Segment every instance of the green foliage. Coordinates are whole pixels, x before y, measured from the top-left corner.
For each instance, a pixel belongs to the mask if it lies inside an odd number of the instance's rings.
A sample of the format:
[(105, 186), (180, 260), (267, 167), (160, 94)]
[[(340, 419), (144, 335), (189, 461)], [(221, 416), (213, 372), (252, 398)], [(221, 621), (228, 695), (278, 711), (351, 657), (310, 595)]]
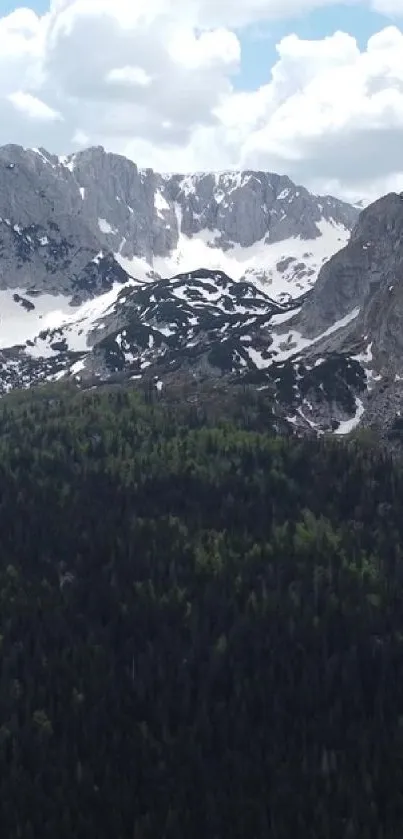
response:
[(179, 839), (291, 839), (398, 839), (403, 818), (403, 480), (401, 471), (373, 446), (275, 437), (262, 429), (273, 418), (242, 394), (222, 421), (217, 405), (164, 404), (159, 397), (117, 387), (79, 392), (69, 385), (14, 395), (0, 403), (0, 825), (5, 839)]

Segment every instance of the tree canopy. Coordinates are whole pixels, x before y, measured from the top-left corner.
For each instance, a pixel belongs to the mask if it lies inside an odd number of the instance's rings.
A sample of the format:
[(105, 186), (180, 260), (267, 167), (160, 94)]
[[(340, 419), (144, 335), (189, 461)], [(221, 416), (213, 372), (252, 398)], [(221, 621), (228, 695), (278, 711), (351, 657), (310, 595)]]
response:
[(0, 403), (0, 820), (4, 839), (275, 839), (398, 839), (403, 818), (403, 475), (400, 467), (371, 445), (274, 436), (246, 404), (230, 418), (209, 417), (198, 407), (173, 407), (124, 387), (79, 392), (62, 386), (9, 396)]

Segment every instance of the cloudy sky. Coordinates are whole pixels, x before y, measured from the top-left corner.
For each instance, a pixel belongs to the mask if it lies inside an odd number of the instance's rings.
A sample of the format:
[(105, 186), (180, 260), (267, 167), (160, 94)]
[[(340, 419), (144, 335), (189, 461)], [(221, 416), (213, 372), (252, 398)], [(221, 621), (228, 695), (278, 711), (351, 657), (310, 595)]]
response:
[(345, 0), (344, 4), (325, 0), (28, 0), (25, 8), (10, 0), (0, 0), (0, 143), (19, 143), (65, 154), (88, 145), (104, 145), (107, 149), (126, 154), (140, 164), (168, 172), (241, 167), (267, 169), (282, 173), (318, 191), (330, 191), (350, 198), (369, 197), (391, 189), (403, 189), (403, 0)]

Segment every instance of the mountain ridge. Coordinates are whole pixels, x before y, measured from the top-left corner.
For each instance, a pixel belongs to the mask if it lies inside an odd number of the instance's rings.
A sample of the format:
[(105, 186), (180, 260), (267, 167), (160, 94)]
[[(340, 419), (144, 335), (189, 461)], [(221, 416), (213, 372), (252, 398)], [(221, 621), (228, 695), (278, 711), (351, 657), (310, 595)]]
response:
[[(341, 241), (351, 229), (359, 211), (336, 198), (312, 196), (304, 187), (297, 187), (286, 176), (252, 171), (187, 176), (179, 175), (164, 176), (149, 169), (140, 169), (125, 157), (105, 152), (101, 147), (84, 150), (68, 157), (58, 157), (43, 150), (25, 150), (17, 145), (0, 148), (0, 218), (10, 218), (23, 228), (28, 224), (61, 220), (60, 227), (69, 235), (69, 218), (79, 218), (82, 232), (74, 231), (77, 241), (90, 239), (94, 246), (96, 240), (100, 248), (114, 253), (123, 268), (144, 278), (154, 269), (161, 276), (175, 273), (179, 270), (193, 270), (204, 266), (202, 260), (219, 251), (228, 252), (236, 246), (245, 249), (298, 238), (313, 241), (321, 236), (319, 224), (339, 227)], [(182, 246), (181, 236), (189, 239), (198, 235), (203, 241), (203, 253), (188, 254), (193, 263), (183, 265), (184, 254), (177, 253), (176, 270), (153, 264), (155, 260), (167, 258)], [(262, 265), (258, 265), (264, 278), (270, 279)], [(338, 242), (336, 237), (330, 249), (337, 249)], [(224, 264), (207, 266), (224, 269)], [(330, 255), (328, 245), (324, 256)]]
[(318, 433), (329, 430), (345, 434), (370, 414), (370, 402), (375, 405), (386, 379), (379, 339), (372, 341), (372, 331), (383, 337), (384, 354), (397, 359), (399, 324), (393, 329), (396, 353), (382, 325), (392, 323), (397, 311), (392, 299), (384, 301), (386, 284), (403, 263), (403, 201), (394, 193), (360, 211), (332, 197), (314, 196), (284, 176), (254, 171), (161, 175), (98, 147), (60, 158), (45, 151), (9, 146), (0, 149), (0, 306), (3, 314), (0, 336), (1, 387), (6, 390), (66, 376), (96, 382), (109, 376), (148, 377), (160, 388), (173, 374), (216, 378), (222, 376), (268, 388), (279, 411), (292, 426)]

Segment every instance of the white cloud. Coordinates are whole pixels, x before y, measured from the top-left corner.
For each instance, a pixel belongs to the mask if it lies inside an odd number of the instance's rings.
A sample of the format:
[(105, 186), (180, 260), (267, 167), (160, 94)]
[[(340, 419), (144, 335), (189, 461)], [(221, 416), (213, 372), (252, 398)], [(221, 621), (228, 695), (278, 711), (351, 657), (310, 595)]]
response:
[[(352, 36), (339, 32), (317, 41), (303, 40), (292, 32), (277, 45), (278, 57), (264, 85), (255, 91), (234, 91), (234, 76), (240, 65), (243, 25), (293, 17), (320, 6), (333, 5), (331, 0), (207, 0), (51, 0), (48, 13), (39, 17), (32, 9), (20, 9), (0, 20), (0, 142), (18, 142), (64, 152), (90, 144), (103, 144), (109, 149), (128, 154), (142, 164), (164, 169), (224, 168), (241, 165), (283, 171), (301, 182), (350, 194), (369, 193), (403, 181), (403, 157), (400, 150), (403, 125), (403, 34), (397, 27), (387, 26), (361, 50)], [(344, 0), (373, 7), (383, 14), (403, 15), (403, 0)]]
[(372, 6), (374, 10), (388, 16), (403, 16), (403, 0), (372, 0)]
[(90, 146), (90, 139), (88, 135), (83, 131), (81, 129), (77, 129), (74, 133), (72, 140), (73, 144), (79, 147), (84, 148)]
[(17, 91), (8, 95), (8, 99), (15, 108), (30, 119), (42, 122), (51, 122), (62, 118), (61, 114), (36, 97), (29, 93), (25, 93), (22, 91)]
[(234, 33), (222, 28), (207, 32), (203, 32), (197, 36), (185, 28), (180, 27), (174, 34), (168, 46), (169, 54), (173, 61), (190, 70), (205, 70), (210, 67), (219, 66), (236, 68), (240, 58), (240, 42)]
[[(287, 19), (305, 15), (315, 9), (334, 5), (334, 0), (246, 0), (242, 2), (238, 0), (178, 0), (178, 5), (190, 3), (197, 11), (197, 17), (199, 25), (241, 27), (254, 22), (271, 21), (281, 19)], [(351, 0), (346, 0), (346, 4), (351, 4)]]
[(114, 68), (107, 73), (107, 81), (111, 83), (118, 83), (137, 86), (148, 86), (151, 82), (152, 78), (143, 68), (134, 66), (126, 66), (124, 67)]
[(285, 39), (278, 47), (279, 60), (273, 69), (271, 82), (268, 86), (270, 101), (262, 124), (251, 131), (242, 144), (242, 161), (253, 166), (257, 161), (277, 163), (280, 168), (285, 165), (292, 176), (363, 186), (373, 180), (391, 177), (403, 169), (401, 136), (403, 128), (403, 35), (397, 28), (389, 27), (370, 39), (366, 50), (361, 53), (353, 39), (339, 33), (321, 42), (301, 42), (294, 37)]

